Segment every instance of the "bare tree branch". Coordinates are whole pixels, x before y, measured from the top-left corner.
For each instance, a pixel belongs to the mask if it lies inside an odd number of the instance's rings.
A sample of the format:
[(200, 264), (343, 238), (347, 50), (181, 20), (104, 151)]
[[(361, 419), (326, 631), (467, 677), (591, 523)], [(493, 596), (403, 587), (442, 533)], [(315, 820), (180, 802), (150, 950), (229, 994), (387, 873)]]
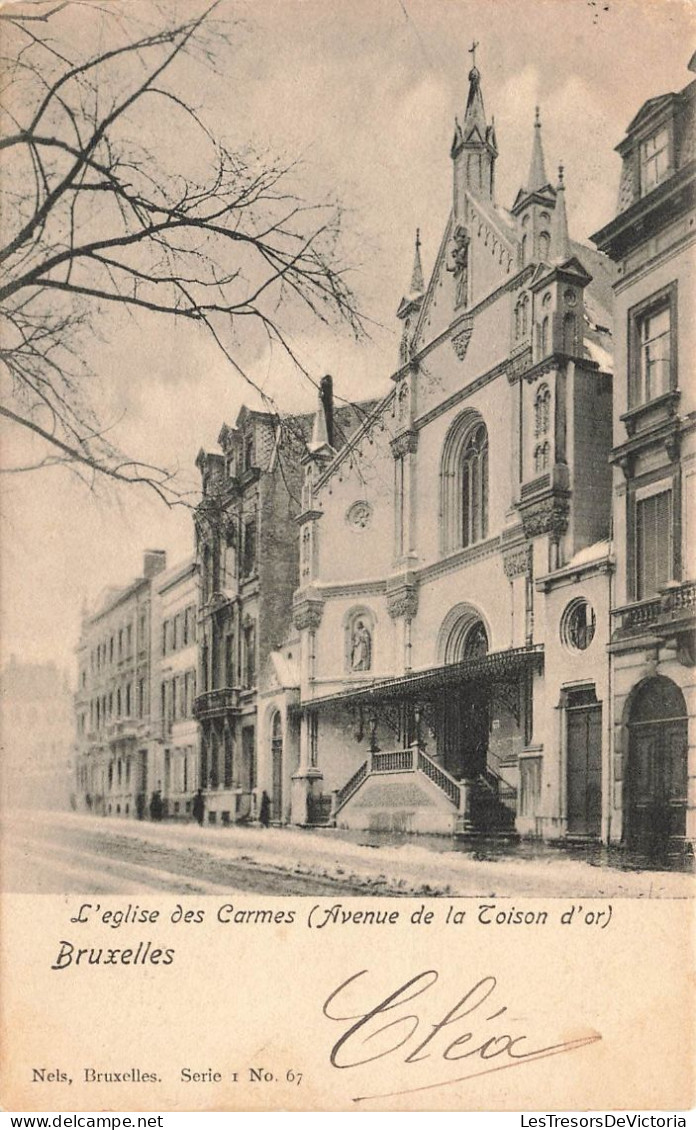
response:
[[(107, 309), (123, 310), (139, 316), (195, 322), (205, 329), (234, 375), (264, 397), (261, 387), (242, 362), (238, 344), (254, 325), (280, 346), (300, 374), (307, 376), (285, 315), (298, 310), (306, 321), (345, 325), (358, 338), (366, 328), (338, 255), (341, 213), (334, 205), (306, 203), (296, 189), (298, 169), (250, 149), (229, 148), (180, 89), (181, 59), (215, 68), (213, 41), (225, 47), (230, 38), (216, 20), (222, 0), (215, 0), (179, 24), (143, 28), (123, 15), (123, 9), (80, 4), (80, 18), (94, 22), (99, 50), (78, 59), (69, 35), (72, 2), (48, 2), (3, 11), (3, 43), (8, 57), (0, 133), (0, 149), (8, 153), (0, 189), (0, 260), (4, 267), (0, 296), (0, 376), (4, 376), (0, 414), (6, 421), (43, 441), (50, 449), (34, 461), (19, 460), (11, 471), (60, 465), (84, 466), (120, 481), (149, 482), (170, 503), (176, 491), (170, 475), (121, 455), (99, 421), (99, 379), (87, 360)], [(180, 140), (183, 159), (172, 161), (172, 149)], [(161, 121), (170, 122), (168, 136), (162, 136)]]

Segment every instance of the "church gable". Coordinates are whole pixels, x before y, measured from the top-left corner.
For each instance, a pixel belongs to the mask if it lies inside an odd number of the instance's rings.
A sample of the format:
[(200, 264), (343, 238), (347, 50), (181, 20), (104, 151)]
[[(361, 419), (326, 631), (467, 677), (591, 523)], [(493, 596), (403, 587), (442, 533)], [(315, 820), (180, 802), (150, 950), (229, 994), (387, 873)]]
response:
[(417, 352), (444, 333), (454, 321), (505, 282), (517, 270), (517, 247), (512, 232), (504, 233), (502, 221), (473, 197), (467, 197), (465, 216), (460, 223), (455, 222), (454, 216), (450, 215), (426, 294), (413, 342), (413, 351)]
[(449, 326), (455, 314), (456, 287), (451, 258), (454, 219), (451, 213), (447, 223), (424, 300), (420, 316), (413, 340), (413, 351), (416, 352), (443, 333)]

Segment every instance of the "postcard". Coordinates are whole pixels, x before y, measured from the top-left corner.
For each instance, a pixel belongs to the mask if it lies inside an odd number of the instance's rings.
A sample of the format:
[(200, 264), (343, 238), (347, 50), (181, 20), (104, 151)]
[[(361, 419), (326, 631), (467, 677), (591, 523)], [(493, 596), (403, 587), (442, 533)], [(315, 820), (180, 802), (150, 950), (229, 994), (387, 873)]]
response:
[(696, 665), (696, 385), (693, 368), (696, 92), (693, 6), (681, 0), (464, 0), (257, 0), (21, 1), (0, 8), (3, 79), (0, 192), (3, 489), (0, 690), (2, 1108), (10, 1112), (405, 1111), (652, 1111), (655, 1125), (678, 1128), (694, 1103), (694, 900)]

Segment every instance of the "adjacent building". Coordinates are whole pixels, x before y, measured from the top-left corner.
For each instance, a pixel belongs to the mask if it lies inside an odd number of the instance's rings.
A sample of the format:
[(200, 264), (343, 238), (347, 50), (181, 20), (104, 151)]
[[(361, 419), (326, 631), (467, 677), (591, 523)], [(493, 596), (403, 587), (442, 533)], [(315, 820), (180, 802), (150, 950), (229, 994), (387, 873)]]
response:
[(197, 689), (197, 669), (198, 665), (197, 626), (199, 596), (197, 563), (193, 555), (175, 567), (159, 575), (156, 580), (152, 622), (153, 679), (155, 691), (152, 713), (157, 742), (161, 744), (157, 761), (157, 786), (160, 790), (164, 817), (176, 819), (190, 816), (193, 795), (198, 787), (200, 778), (198, 728), (193, 712)]
[[(202, 481), (202, 500), (196, 511), (197, 558), (200, 576), (198, 691), (193, 710), (200, 726), (200, 785), (204, 793), (207, 822), (224, 824), (256, 818), (262, 790), (273, 794), (272, 819), (282, 821), (290, 815), (283, 798), (289, 798), (289, 787), (272, 789), (269, 781), (258, 776), (258, 678), (286, 637), (292, 619), (292, 595), (300, 580), (300, 542), (297, 517), (301, 509), (302, 465), (314, 423), (314, 416), (284, 417), (242, 408), (233, 427), (223, 425), (219, 437), (219, 453), (200, 452), (197, 461)], [(321, 393), (329, 416), (322, 414), (322, 424), (343, 441), (372, 406), (348, 406), (333, 413), (330, 376), (322, 380)]]
[(612, 601), (610, 652), (613, 708), (611, 787), (611, 839), (655, 854), (677, 849), (696, 840), (696, 596), (696, 405), (694, 312), (696, 305), (694, 274), (696, 153), (696, 80), (679, 92), (652, 97), (638, 110), (617, 150), (623, 163), (617, 216), (592, 238), (619, 267), (614, 288), (616, 333), (612, 463), (615, 585)]
[(26, 663), (13, 656), (0, 673), (0, 789), (3, 807), (7, 812), (17, 808), (35, 807), (67, 810), (73, 802), (73, 767), (75, 728), (72, 693), (65, 673), (52, 663)]
[(89, 811), (106, 815), (144, 816), (154, 793), (162, 788), (160, 755), (161, 737), (154, 728), (156, 721), (153, 699), (152, 619), (157, 577), (166, 568), (166, 554), (161, 550), (148, 550), (144, 553), (142, 574), (125, 587), (107, 590), (100, 599), (95, 610), (84, 615), (77, 653), (78, 685), (75, 697), (77, 732), (76, 775), (79, 804)]

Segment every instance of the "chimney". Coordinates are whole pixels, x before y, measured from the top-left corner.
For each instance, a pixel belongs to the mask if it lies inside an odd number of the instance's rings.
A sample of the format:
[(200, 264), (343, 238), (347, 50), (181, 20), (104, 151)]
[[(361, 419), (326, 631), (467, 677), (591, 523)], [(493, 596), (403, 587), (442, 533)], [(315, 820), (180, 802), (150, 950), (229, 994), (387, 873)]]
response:
[(143, 576), (149, 580), (166, 569), (166, 551), (159, 549), (149, 549), (144, 551), (143, 562)]
[(334, 416), (333, 393), (333, 381), (331, 375), (325, 375), (320, 382), (320, 400), (323, 408), (326, 426), (327, 440), (328, 444), (332, 447), (334, 446)]

